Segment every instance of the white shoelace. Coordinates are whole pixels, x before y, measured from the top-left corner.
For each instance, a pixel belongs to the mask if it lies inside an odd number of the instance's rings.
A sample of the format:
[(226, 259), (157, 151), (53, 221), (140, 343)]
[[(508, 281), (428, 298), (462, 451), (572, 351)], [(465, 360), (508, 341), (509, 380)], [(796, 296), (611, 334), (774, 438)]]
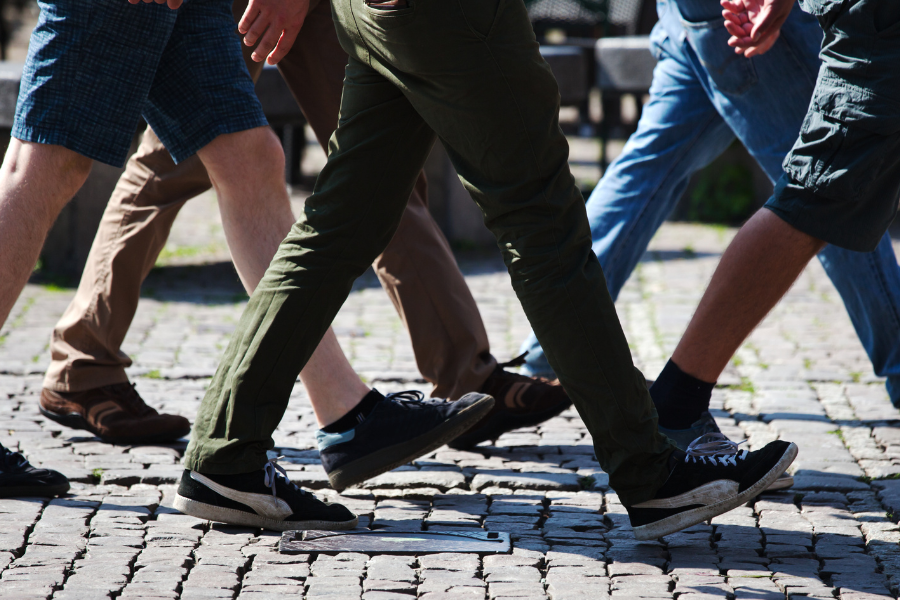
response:
[(737, 447), (747, 441), (735, 442), (720, 433), (708, 433), (697, 438), (690, 443), (686, 451), (685, 462), (691, 461), (705, 463), (709, 460), (709, 464), (714, 465), (718, 463), (722, 465), (736, 465), (738, 460), (744, 460), (749, 453), (746, 449), (741, 449)]
[(265, 478), (264, 481), (264, 485), (271, 488), (273, 496), (277, 498), (276, 487), (276, 479), (279, 473), (284, 477), (288, 484), (298, 491), (305, 494), (306, 492), (297, 487), (289, 478), (285, 469), (276, 462), (285, 456), (279, 456), (269, 460), (264, 467)]

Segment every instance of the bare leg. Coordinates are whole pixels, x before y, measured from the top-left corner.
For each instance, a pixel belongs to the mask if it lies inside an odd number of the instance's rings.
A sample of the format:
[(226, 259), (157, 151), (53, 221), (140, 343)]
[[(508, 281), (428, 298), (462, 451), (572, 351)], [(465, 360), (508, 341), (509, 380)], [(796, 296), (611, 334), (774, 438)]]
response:
[[(220, 136), (198, 153), (206, 167), (217, 193), (225, 232), (235, 266), (246, 289), (252, 293), (267, 269), (277, 249), (294, 223), (287, 192), (283, 181), (284, 159), (279, 142), (268, 128), (258, 128), (248, 131)], [(359, 378), (345, 357), (333, 331), (329, 329), (299, 376), (305, 386), (320, 426), (327, 426), (347, 414), (370, 390)]]
[(825, 243), (798, 231), (770, 211), (765, 209), (759, 211), (746, 223), (726, 250), (700, 303), (686, 331), (675, 350), (671, 360), (684, 372), (706, 382), (715, 382), (741, 344), (789, 289), (810, 260), (824, 247)]
[(92, 166), (91, 160), (60, 146), (24, 142), (12, 138), (0, 171), (0, 325), (4, 323), (36, 264), (47, 233), (62, 209), (84, 183)]

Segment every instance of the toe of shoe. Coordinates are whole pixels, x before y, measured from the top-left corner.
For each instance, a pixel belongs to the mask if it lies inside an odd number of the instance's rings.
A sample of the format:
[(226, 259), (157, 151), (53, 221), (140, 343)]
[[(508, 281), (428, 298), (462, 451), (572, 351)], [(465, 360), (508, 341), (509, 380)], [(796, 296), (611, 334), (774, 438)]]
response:
[(470, 407), (475, 406), (493, 407), (495, 403), (494, 397), (487, 394), (473, 392), (465, 395), (450, 405), (455, 409), (455, 413)]

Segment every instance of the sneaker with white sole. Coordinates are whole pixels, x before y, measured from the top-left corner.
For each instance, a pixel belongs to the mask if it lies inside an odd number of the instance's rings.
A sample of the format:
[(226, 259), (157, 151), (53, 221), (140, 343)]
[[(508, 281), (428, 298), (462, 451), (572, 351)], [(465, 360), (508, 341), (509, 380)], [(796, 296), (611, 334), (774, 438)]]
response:
[(699, 442), (684, 453), (676, 450), (675, 465), (667, 480), (652, 499), (626, 507), (637, 540), (651, 540), (679, 531), (729, 511), (747, 502), (768, 488), (787, 468), (797, 456), (798, 449), (795, 444), (783, 441), (774, 441), (754, 453), (743, 449), (739, 451), (714, 452), (710, 445)]
[[(670, 429), (659, 426), (659, 431), (671, 439), (681, 451), (685, 451), (693, 441), (708, 434), (719, 434), (726, 440), (728, 439), (721, 432), (714, 418), (710, 412), (706, 411), (701, 414), (700, 419), (693, 423), (690, 428), (684, 429)], [(794, 484), (794, 477), (785, 472), (777, 479), (772, 483), (766, 491), (776, 491), (789, 488)]]
[(182, 477), (173, 506), (183, 513), (206, 520), (279, 531), (296, 530), (340, 530), (356, 528), (358, 517), (342, 505), (323, 502), (311, 493), (300, 489), (289, 480), (284, 470), (272, 458), (261, 471), (234, 475), (214, 475), (185, 470)]

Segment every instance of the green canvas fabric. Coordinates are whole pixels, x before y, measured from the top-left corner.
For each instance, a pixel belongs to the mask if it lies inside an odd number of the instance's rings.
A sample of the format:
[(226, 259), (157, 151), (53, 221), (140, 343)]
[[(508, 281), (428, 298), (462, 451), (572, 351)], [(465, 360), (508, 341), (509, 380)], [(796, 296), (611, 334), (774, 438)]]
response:
[(342, 47), (349, 53), (338, 129), (330, 141), (329, 159), (310, 198), (249, 303), (200, 408), (185, 462), (188, 469), (211, 473), (237, 473), (261, 468), (298, 374), (350, 292), (352, 284), (389, 242), (417, 176), (437, 136), (442, 140), (461, 179), (484, 214), (485, 222), (495, 235), (519, 299), (553, 367), (592, 435), (597, 457), (623, 502), (631, 504), (650, 499), (667, 477), (672, 443), (657, 431), (657, 417), (642, 374), (635, 367), (592, 245), (583, 199), (568, 168), (568, 144), (558, 125), (559, 95), (555, 79), (540, 54), (523, 0), (410, 0), (409, 7), (385, 11), (368, 5), (362, 0), (334, 0), (333, 11)]

